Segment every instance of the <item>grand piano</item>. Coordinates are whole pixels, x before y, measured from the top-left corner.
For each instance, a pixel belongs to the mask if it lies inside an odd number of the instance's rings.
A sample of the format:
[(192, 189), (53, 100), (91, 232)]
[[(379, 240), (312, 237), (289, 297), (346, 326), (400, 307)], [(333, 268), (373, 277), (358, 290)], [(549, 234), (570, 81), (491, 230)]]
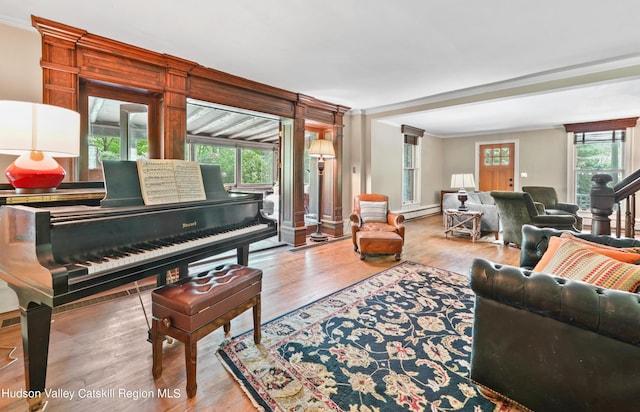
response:
[(104, 163), (105, 195), (99, 205), (70, 203), (58, 207), (53, 201), (42, 207), (5, 204), (0, 207), (0, 277), (16, 292), (19, 301), (23, 341), (26, 390), (34, 394), (29, 407), (36, 411), (41, 405), (45, 387), (52, 308), (154, 275), (159, 286), (165, 284), (167, 271), (178, 271), (181, 277), (187, 275), (190, 263), (236, 248), (238, 264), (248, 265), (249, 244), (277, 235), (276, 221), (262, 215), (262, 195), (228, 193), (224, 188), (219, 166), (201, 165), (206, 200), (150, 206), (143, 203), (135, 162), (113, 161)]

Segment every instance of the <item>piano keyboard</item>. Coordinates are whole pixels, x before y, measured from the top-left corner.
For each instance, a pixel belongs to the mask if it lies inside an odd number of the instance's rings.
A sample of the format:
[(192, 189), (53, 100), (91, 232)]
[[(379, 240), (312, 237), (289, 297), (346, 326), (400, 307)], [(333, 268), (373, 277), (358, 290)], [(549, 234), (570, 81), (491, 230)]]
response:
[(143, 264), (147, 261), (153, 261), (160, 257), (164, 258), (190, 250), (201, 246), (205, 246), (223, 240), (228, 240), (233, 238), (267, 229), (270, 227), (266, 224), (257, 224), (255, 225), (186, 240), (180, 240), (176, 242), (169, 242), (157, 241), (120, 249), (106, 256), (95, 257), (85, 260), (72, 263), (75, 266), (87, 268), (87, 274), (79, 276), (69, 277), (68, 282), (69, 285), (80, 283), (107, 273), (131, 266)]

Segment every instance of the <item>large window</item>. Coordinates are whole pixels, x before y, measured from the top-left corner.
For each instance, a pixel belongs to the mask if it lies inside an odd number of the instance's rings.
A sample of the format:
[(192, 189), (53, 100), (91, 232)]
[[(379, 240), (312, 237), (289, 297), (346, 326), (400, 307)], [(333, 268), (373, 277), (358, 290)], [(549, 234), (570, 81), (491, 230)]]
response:
[(245, 147), (228, 142), (206, 141), (206, 139), (188, 138), (189, 158), (203, 164), (213, 164), (220, 165), (225, 185), (236, 187), (256, 187), (269, 188), (273, 186), (275, 182), (275, 169), (277, 158), (276, 148), (257, 148)]
[(189, 99), (187, 106), (187, 158), (203, 164), (215, 164), (221, 167), (224, 184), (230, 187), (265, 190), (270, 189), (279, 181), (277, 172), (280, 120), (272, 116)]
[(592, 184), (591, 177), (596, 174), (609, 174), (613, 177), (612, 186), (622, 180), (625, 174), (625, 130), (611, 130), (606, 131), (574, 133), (574, 140), (575, 148), (574, 171), (575, 199), (581, 210), (590, 210), (590, 192)]

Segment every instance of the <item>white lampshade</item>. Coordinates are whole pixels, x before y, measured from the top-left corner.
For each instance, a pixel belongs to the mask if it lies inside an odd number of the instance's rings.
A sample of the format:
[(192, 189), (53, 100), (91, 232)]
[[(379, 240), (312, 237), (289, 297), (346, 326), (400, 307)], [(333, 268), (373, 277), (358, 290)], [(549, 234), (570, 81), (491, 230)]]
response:
[(32, 151), (41, 151), (55, 157), (75, 157), (79, 155), (80, 141), (80, 116), (78, 112), (56, 106), (36, 103), (0, 100), (0, 153), (20, 155)]
[(335, 158), (335, 153), (332, 141), (328, 140), (321, 139), (317, 139), (312, 141), (312, 143), (309, 149), (309, 157), (330, 158)]
[(473, 174), (453, 174), (451, 178), (451, 188), (475, 188), (475, 182)]

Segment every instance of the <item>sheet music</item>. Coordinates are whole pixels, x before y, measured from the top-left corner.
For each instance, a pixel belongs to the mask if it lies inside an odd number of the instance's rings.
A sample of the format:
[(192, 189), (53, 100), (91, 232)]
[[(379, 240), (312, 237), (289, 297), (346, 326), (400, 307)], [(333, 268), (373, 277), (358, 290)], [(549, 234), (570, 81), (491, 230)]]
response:
[(137, 163), (141, 192), (145, 205), (154, 205), (189, 201), (206, 200), (199, 163), (195, 162), (171, 159), (138, 159)]
[(179, 201), (197, 201), (206, 199), (202, 175), (199, 163), (194, 161), (190, 161), (174, 160), (173, 163), (178, 192)]

